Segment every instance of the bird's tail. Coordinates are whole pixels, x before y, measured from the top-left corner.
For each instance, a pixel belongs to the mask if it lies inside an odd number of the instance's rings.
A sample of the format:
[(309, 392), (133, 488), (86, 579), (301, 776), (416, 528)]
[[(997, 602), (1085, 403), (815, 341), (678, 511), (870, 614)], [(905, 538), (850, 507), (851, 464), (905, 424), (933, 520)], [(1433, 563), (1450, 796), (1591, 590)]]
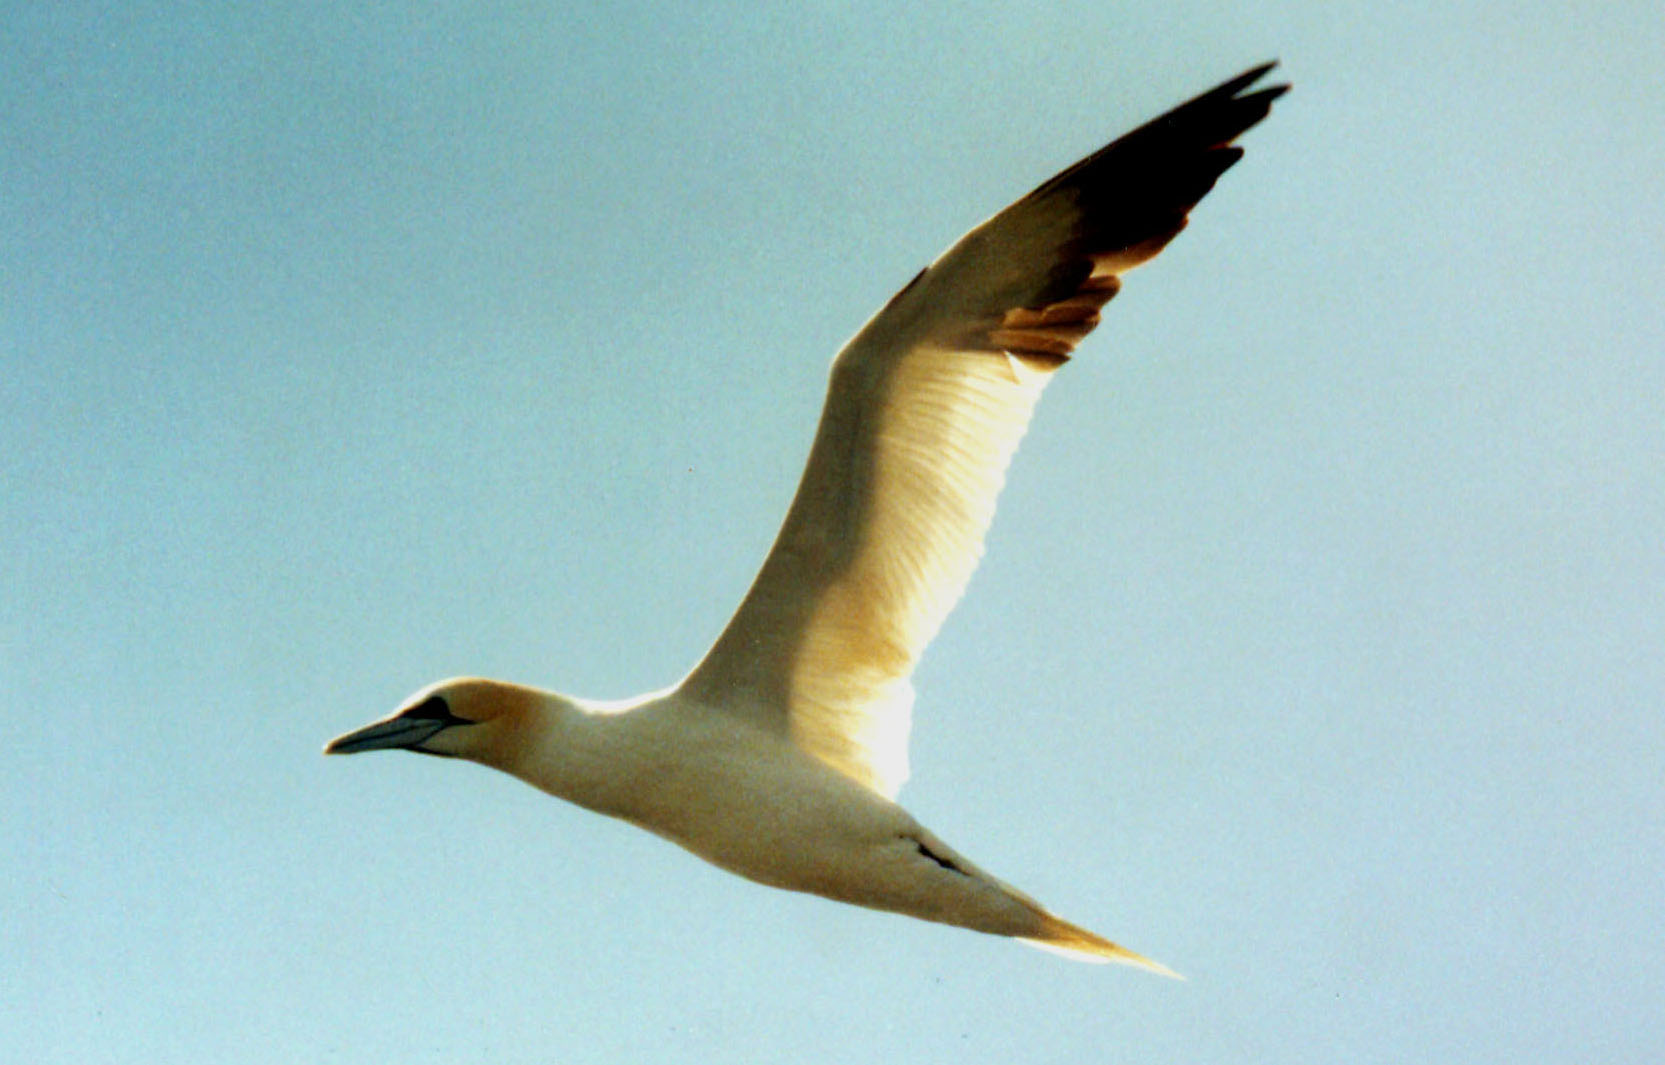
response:
[(1024, 943), (1077, 960), (1095, 963), (1112, 962), (1129, 965), (1172, 978), (1183, 980), (1183, 976), (1161, 964), (1107, 940), (1097, 934), (1065, 921), (1037, 907), (1042, 926), (1036, 935), (1019, 937)]

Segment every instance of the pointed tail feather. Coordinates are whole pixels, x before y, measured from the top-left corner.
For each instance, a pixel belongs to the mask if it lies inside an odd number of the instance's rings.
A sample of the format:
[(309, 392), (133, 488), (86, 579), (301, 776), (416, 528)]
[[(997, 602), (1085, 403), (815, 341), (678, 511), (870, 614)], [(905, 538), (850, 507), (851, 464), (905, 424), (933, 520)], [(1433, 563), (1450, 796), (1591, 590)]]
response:
[(1019, 938), (1030, 945), (1077, 960), (1095, 963), (1113, 962), (1138, 967), (1157, 974), (1180, 980), (1184, 977), (1160, 963), (1111, 942), (1096, 934), (1067, 922), (1045, 911), (1040, 911), (1042, 926), (1038, 934)]

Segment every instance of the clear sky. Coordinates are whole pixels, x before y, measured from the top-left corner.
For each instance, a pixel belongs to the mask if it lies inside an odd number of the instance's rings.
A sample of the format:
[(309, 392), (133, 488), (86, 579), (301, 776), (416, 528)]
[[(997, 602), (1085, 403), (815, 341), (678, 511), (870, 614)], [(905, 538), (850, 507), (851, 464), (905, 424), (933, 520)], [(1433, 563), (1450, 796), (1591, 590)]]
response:
[[(0, 787), (0, 1057), (17, 1062), (746, 1062), (1645, 1062), (1665, 1047), (1665, 272), (1664, 23), (1655, 4), (1101, 3), (808, 4), (768, 13), (723, 4), (58, 2), (0, 7), (0, 677), (7, 719)], [(791, 495), (837, 345), (959, 233), (1115, 134), (1267, 57), (1296, 85), (1173, 247), (1135, 275), (1046, 398), (1014, 466), (983, 569), (921, 668), (908, 806), (952, 845), (1068, 916), (1186, 972), (1188, 982), (1071, 963), (995, 939), (761, 888), (478, 767), (396, 754), (325, 760), (319, 747), (438, 677), (472, 672), (609, 698), (671, 683), (700, 655), (748, 584)]]

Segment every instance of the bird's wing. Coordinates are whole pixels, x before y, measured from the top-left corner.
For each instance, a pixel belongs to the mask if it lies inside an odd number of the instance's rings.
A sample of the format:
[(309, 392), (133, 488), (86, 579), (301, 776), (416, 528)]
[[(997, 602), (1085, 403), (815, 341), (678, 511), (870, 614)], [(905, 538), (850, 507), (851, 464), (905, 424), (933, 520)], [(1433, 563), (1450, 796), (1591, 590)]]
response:
[(1244, 73), (1124, 136), (1056, 176), (966, 235), (894, 297), (838, 354), (806, 471), (774, 545), (736, 615), (680, 689), (695, 700), (785, 731), (799, 747), (878, 792), (892, 797), (906, 777), (912, 669), (961, 594), (978, 561), (1007, 466), (1045, 384), (1097, 322), (1099, 309), (1118, 291), (1120, 274), (1152, 257), (1184, 227), (1190, 209), (1243, 153), (1230, 142), (1265, 116), (1286, 85), (1247, 91), (1273, 64)]

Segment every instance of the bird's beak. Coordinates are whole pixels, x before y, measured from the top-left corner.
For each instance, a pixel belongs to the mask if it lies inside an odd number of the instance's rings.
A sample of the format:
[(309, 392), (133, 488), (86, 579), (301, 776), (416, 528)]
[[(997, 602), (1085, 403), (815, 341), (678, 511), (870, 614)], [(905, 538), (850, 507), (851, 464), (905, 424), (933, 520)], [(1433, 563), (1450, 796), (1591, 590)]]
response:
[(420, 743), (447, 727), (450, 722), (442, 719), (402, 716), (398, 716), (377, 722), (334, 739), (324, 749), (325, 754), (348, 754), (380, 749), (417, 748)]

